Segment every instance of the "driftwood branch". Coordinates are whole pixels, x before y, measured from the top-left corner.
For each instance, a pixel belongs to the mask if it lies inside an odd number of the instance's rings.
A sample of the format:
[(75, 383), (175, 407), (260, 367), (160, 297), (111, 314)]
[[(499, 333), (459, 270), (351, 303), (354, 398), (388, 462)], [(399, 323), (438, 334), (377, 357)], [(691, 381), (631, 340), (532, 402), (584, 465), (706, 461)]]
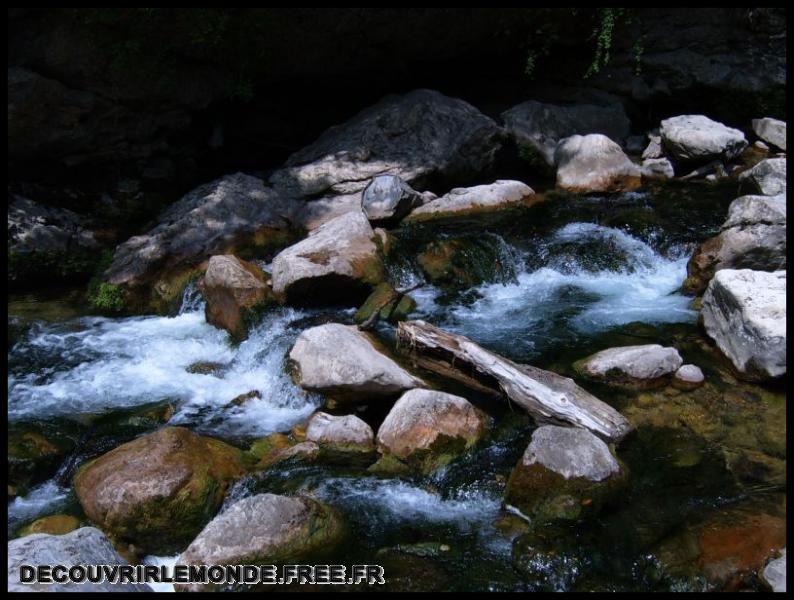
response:
[(480, 390), (487, 389), (494, 393), (500, 392), (538, 420), (564, 422), (587, 429), (610, 441), (621, 440), (632, 428), (631, 424), (617, 411), (580, 387), (571, 379), (528, 365), (521, 365), (486, 350), (465, 337), (444, 331), (422, 321), (409, 321), (398, 323), (398, 342), (425, 368)]

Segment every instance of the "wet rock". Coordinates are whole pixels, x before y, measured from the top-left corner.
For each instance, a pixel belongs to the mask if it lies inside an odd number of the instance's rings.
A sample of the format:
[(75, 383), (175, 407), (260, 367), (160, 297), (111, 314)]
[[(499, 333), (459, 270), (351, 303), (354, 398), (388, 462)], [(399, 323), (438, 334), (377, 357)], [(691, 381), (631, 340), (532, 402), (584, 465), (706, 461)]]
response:
[(414, 187), (425, 187), (430, 182), (440, 185), (469, 180), (489, 169), (502, 142), (503, 132), (495, 122), (464, 101), (447, 97), (435, 91), (421, 89), (402, 95), (391, 95), (342, 124), (328, 129), (312, 144), (290, 156), (284, 168), (277, 171), (270, 178), (270, 183), (289, 195), (312, 198), (307, 207), (314, 211), (299, 216), (304, 225), (313, 226), (356, 206), (361, 207), (361, 193), (371, 179), (380, 175), (395, 175)]
[(19, 537), (40, 533), (52, 535), (63, 535), (80, 528), (80, 520), (71, 515), (51, 515), (36, 520), (24, 527), (19, 532)]
[(272, 268), (272, 285), (274, 294), (283, 301), (291, 304), (324, 303), (347, 300), (361, 301), (370, 293), (372, 288), (383, 280), (383, 265), (378, 248), (373, 239), (375, 235), (365, 215), (360, 211), (350, 212), (331, 220), (309, 234), (306, 239), (285, 249), (274, 258)]
[(67, 567), (78, 565), (125, 565), (130, 564), (118, 554), (106, 536), (100, 530), (90, 527), (84, 527), (63, 535), (33, 534), (8, 542), (8, 592), (74, 592), (78, 591), (139, 592), (152, 592), (151, 588), (144, 584), (83, 583), (23, 584), (19, 581), (20, 565), (63, 565)]
[(277, 464), (288, 461), (314, 462), (320, 455), (321, 450), (318, 444), (310, 441), (304, 441), (282, 448), (277, 448), (264, 455), (254, 467), (258, 470), (269, 468)]
[(59, 433), (51, 432), (47, 427), (25, 426), (9, 428), (7, 440), (7, 450), (9, 484), (17, 488), (22, 488), (46, 479), (49, 475), (53, 474), (64, 459), (74, 446), (74, 441), (69, 436)]
[(617, 347), (604, 350), (574, 363), (575, 370), (585, 377), (602, 381), (611, 385), (637, 389), (663, 386), (684, 362), (676, 349), (655, 344), (649, 345)]
[(445, 393), (422, 389), (416, 389), (407, 392), (397, 401), (378, 430), (377, 439), (378, 449), (381, 454), (387, 455), (423, 472), (428, 473), (452, 461), (459, 455), (476, 444), (484, 434), (488, 425), (488, 418), (464, 398)]
[(188, 366), (185, 370), (189, 373), (193, 374), (210, 375), (218, 377), (221, 377), (228, 365), (210, 361), (198, 361)]
[(8, 272), (9, 284), (21, 284), (70, 277), (86, 276), (92, 272), (98, 262), (100, 244), (91, 228), (89, 219), (67, 209), (50, 207), (19, 196), (11, 196), (7, 214)]
[(233, 255), (217, 255), (210, 258), (206, 272), (199, 285), (206, 300), (205, 314), (207, 322), (229, 332), (233, 340), (240, 341), (247, 337), (248, 321), (254, 312), (266, 303), (270, 296), (270, 292), (265, 274), (257, 265), (240, 259)]
[(604, 505), (623, 483), (625, 479), (625, 468), (621, 466), (608, 447), (601, 439), (584, 429), (546, 425), (540, 427), (533, 433), (531, 442), (511, 474), (506, 491), (505, 502), (515, 507), (537, 524), (555, 520), (578, 520), (595, 513)]
[(785, 152), (786, 150), (786, 122), (772, 118), (752, 119), (752, 127), (755, 134), (761, 139)]
[(786, 374), (786, 271), (768, 272), (724, 269), (716, 273), (703, 297), (702, 320), (707, 333), (732, 363), (741, 375), (749, 379), (769, 379)]
[(626, 191), (637, 187), (640, 183), (641, 169), (624, 154), (620, 146), (605, 136), (598, 134), (591, 134), (585, 136), (575, 135), (561, 140), (556, 148), (554, 157), (557, 168), (557, 186), (568, 191), (581, 193)]
[[(339, 514), (333, 509), (313, 499), (301, 497), (289, 497), (270, 494), (259, 494), (236, 502), (210, 522), (176, 560), (177, 565), (212, 565), (301, 563), (319, 553), (330, 553), (344, 537), (344, 525)], [(212, 586), (194, 585), (177, 585), (179, 591), (208, 591)]]
[(616, 143), (629, 136), (630, 122), (621, 103), (617, 102), (609, 105), (584, 104), (562, 105), (548, 104), (535, 101), (527, 101), (512, 108), (502, 114), (505, 128), (518, 146), (529, 146), (543, 159), (548, 166), (554, 166), (554, 154), (558, 142), (566, 137), (596, 133), (605, 135)]
[(786, 593), (786, 548), (783, 548), (781, 556), (770, 561), (764, 568), (760, 575), (761, 580), (774, 592), (781, 593)]
[(251, 391), (241, 394), (232, 399), (226, 406), (228, 407), (235, 406), (241, 406), (254, 399), (261, 399), (262, 397), (261, 393), (257, 390), (251, 390)]
[(374, 312), (378, 311), (378, 318), (382, 321), (395, 323), (406, 318), (416, 308), (416, 303), (409, 295), (398, 293), (387, 281), (378, 285), (354, 315), (354, 322), (363, 323), (372, 317)]
[(287, 244), (294, 235), (290, 218), (296, 207), (296, 200), (266, 187), (263, 180), (238, 172), (198, 187), (170, 206), (160, 216), (157, 225), (146, 234), (133, 237), (117, 247), (111, 264), (103, 276), (105, 281), (123, 287), (129, 296), (129, 301), (143, 308), (164, 312), (180, 298), (184, 286), (190, 277), (200, 272), (199, 266), (208, 256), (254, 249), (261, 253), (271, 252)]
[(483, 235), (463, 235), (458, 237), (437, 239), (426, 245), (416, 257), (417, 263), (428, 280), (436, 285), (453, 288), (469, 288), (485, 282), (508, 281), (515, 275), (514, 266), (510, 256), (503, 251), (498, 239)]
[(298, 384), (304, 389), (324, 394), (342, 401), (366, 401), (394, 397), (407, 390), (424, 385), (421, 380), (413, 376), (375, 348), (369, 336), (355, 327), (332, 323), (308, 329), (301, 333), (289, 354), (290, 358), (296, 364)]
[(642, 161), (642, 177), (649, 179), (671, 179), (675, 176), (673, 166), (667, 158), (649, 158)]
[(316, 412), (310, 419), (306, 428), (306, 439), (317, 444), (328, 453), (345, 455), (352, 454), (366, 454), (374, 452), (375, 447), (373, 430), (368, 424), (355, 415), (335, 416), (321, 412)]
[(688, 276), (684, 283), (684, 289), (691, 293), (699, 294), (704, 291), (714, 273), (721, 269), (749, 269), (767, 271), (786, 269), (786, 195), (782, 194), (777, 196), (743, 196), (733, 201), (729, 209), (729, 215), (719, 234), (700, 245), (693, 255), (687, 266)]
[(520, 205), (530, 196), (534, 194), (533, 190), (523, 182), (507, 180), (498, 180), (492, 184), (476, 186), (468, 188), (456, 188), (444, 195), (413, 210), (409, 216), (409, 220), (415, 221), (441, 217), (467, 215)]
[(665, 151), (676, 161), (682, 163), (706, 163), (717, 159), (727, 161), (735, 159), (747, 147), (747, 142), (742, 131), (731, 128), (702, 115), (682, 115), (663, 120), (660, 127), (660, 133)]
[(786, 158), (771, 158), (763, 160), (747, 171), (744, 172), (738, 177), (743, 187), (749, 188), (750, 193), (758, 193), (769, 196), (773, 196), (786, 193)]
[(586, 569), (586, 561), (575, 546), (563, 535), (549, 527), (540, 529), (536, 528), (514, 540), (511, 553), (513, 567), (523, 578), (529, 586), (529, 591), (540, 592), (560, 592), (571, 591), (571, 587), (581, 578)]
[(294, 443), (287, 435), (280, 433), (272, 433), (273, 434), (254, 440), (244, 457), (248, 463), (254, 465), (263, 460), (266, 463), (269, 456), (277, 451), (291, 447)]
[(704, 376), (700, 368), (691, 364), (684, 364), (674, 374), (672, 381), (673, 386), (682, 390), (691, 390), (700, 387), (704, 381)]
[(422, 195), (412, 188), (399, 177), (394, 175), (382, 175), (373, 178), (362, 194), (362, 210), (372, 224), (385, 224), (396, 223), (408, 214), (413, 208), (421, 206), (424, 202)]
[(211, 517), (221, 504), (227, 487), (232, 480), (245, 473), (241, 451), (218, 440), (197, 435), (182, 427), (166, 427), (124, 444), (80, 468), (74, 479), (75, 492), (87, 516), (114, 537), (131, 541), (147, 551), (169, 550), (189, 540)]

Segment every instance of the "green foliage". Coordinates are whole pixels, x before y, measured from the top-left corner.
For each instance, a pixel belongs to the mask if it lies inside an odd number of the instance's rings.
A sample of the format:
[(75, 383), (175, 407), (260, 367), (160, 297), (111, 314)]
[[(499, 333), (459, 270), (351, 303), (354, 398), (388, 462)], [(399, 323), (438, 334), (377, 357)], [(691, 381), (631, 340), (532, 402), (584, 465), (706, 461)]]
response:
[(596, 41), (596, 48), (593, 60), (584, 76), (586, 78), (598, 73), (603, 67), (607, 65), (610, 59), (610, 52), (612, 47), (614, 31), (618, 22), (626, 16), (627, 9), (623, 8), (600, 8), (599, 13), (597, 26), (593, 33)]
[(125, 306), (123, 291), (120, 286), (111, 283), (103, 282), (98, 287), (95, 294), (88, 296), (93, 307), (99, 310), (109, 312), (120, 312)]

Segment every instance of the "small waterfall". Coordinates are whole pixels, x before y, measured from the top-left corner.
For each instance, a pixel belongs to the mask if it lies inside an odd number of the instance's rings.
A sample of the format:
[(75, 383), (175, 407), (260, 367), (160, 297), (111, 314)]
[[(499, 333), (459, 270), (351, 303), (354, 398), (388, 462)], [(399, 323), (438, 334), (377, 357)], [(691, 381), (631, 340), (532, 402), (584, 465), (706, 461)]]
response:
[(203, 296), (198, 288), (196, 281), (192, 280), (187, 285), (184, 291), (180, 308), (178, 314), (181, 315), (186, 313), (203, 312), (205, 309), (206, 303)]

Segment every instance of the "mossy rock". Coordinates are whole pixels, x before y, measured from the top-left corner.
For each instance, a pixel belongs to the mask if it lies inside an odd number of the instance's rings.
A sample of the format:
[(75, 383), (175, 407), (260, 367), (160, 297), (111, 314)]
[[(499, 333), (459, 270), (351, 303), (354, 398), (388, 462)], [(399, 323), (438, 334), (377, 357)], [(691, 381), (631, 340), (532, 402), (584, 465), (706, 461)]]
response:
[(74, 489), (86, 515), (110, 535), (124, 542), (131, 542), (149, 552), (171, 551), (183, 545), (199, 532), (221, 504), (229, 484), (246, 472), (242, 451), (218, 440), (197, 435), (182, 427), (166, 427), (154, 433), (137, 438), (82, 466), (74, 477)]
[(19, 537), (41, 533), (53, 535), (64, 535), (80, 527), (81, 523), (79, 519), (71, 515), (60, 514), (40, 518), (36, 520), (19, 530)]
[(362, 323), (371, 317), (374, 311), (379, 309), (379, 320), (394, 323), (407, 319), (408, 315), (416, 309), (416, 302), (408, 295), (399, 294), (390, 283), (384, 282), (377, 286), (354, 315), (354, 322)]
[(476, 286), (484, 282), (504, 281), (514, 276), (512, 265), (502, 260), (499, 250), (490, 238), (476, 238), (472, 236), (461, 236), (455, 238), (436, 240), (427, 244), (417, 257), (418, 264), (429, 280), (434, 284), (453, 288), (464, 288)]
[(210, 375), (218, 377), (221, 376), (228, 365), (210, 361), (198, 361), (185, 368), (186, 372), (193, 374)]
[(74, 440), (62, 434), (50, 432), (48, 427), (32, 425), (28, 426), (10, 426), (8, 434), (8, 466), (9, 484), (18, 488), (24, 488), (28, 485), (45, 479), (54, 472), (65, 457), (74, 447)]

